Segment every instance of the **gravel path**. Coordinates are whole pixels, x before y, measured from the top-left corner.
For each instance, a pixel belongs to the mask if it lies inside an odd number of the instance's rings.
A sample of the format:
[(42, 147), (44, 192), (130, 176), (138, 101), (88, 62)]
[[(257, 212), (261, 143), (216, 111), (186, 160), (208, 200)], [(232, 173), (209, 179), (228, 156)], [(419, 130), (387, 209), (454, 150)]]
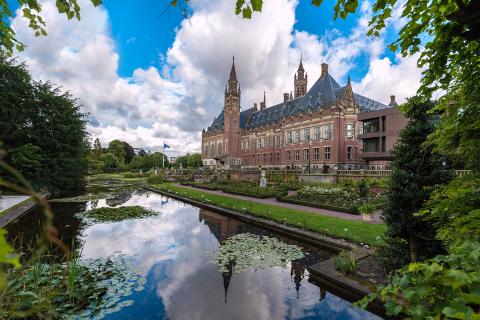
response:
[[(218, 190), (211, 190), (189, 186), (177, 184), (176, 186), (204, 192), (207, 193), (216, 195), (227, 196), (233, 198), (244, 200), (287, 208), (310, 212), (326, 216), (336, 217), (349, 220), (353, 220), (362, 221), (362, 216), (346, 213), (339, 211), (330, 210), (326, 209), (313, 207), (297, 204), (282, 202), (278, 201), (274, 198), (269, 198), (263, 199), (240, 195), (228, 193)], [(382, 223), (379, 210), (374, 214), (372, 223), (379, 224), (377, 223)]]

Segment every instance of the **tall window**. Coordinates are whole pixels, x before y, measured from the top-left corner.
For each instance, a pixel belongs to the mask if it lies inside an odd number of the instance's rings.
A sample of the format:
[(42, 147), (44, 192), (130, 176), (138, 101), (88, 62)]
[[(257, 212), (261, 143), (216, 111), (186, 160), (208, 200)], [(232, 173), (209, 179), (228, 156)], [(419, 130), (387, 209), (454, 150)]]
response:
[(304, 131), (304, 141), (306, 142), (310, 141), (310, 128), (305, 128)]
[(261, 148), (261, 139), (259, 138), (258, 137), (256, 142), (257, 144), (257, 149)]
[(325, 128), (324, 135), (324, 139), (329, 140), (333, 139), (332, 138), (332, 125), (330, 124), (328, 124), (323, 127)]
[(291, 159), (291, 150), (287, 150), (286, 153), (286, 157), (289, 162)]
[(295, 133), (295, 143), (299, 144), (301, 140), (301, 132), (300, 130), (296, 130)]
[(276, 163), (280, 163), (280, 154), (281, 153), (277, 152), (276, 151), (275, 156)]
[(261, 161), (261, 156), (260, 158), (261, 154), (257, 154), (257, 163), (259, 164)]
[(330, 160), (330, 156), (331, 152), (330, 150), (331, 150), (329, 146), (325, 146), (324, 149), (324, 159), (326, 160)]
[(292, 135), (292, 131), (288, 131), (287, 134), (287, 144), (292, 144), (293, 142)]
[(298, 161), (300, 160), (300, 150), (295, 150), (295, 160)]
[(353, 156), (352, 151), (353, 153), (353, 148), (352, 146), (348, 146), (347, 149), (347, 160), (352, 160), (353, 158)]
[(270, 163), (273, 163), (273, 153), (270, 153)]
[(220, 144), (222, 143), (218, 144), (218, 152), (217, 150), (218, 154), (218, 155), (222, 155), (223, 151), (222, 148), (222, 144)]
[(321, 139), (321, 134), (320, 127), (315, 127), (314, 130), (314, 140), (318, 141), (319, 140)]
[(315, 160), (319, 160), (319, 148), (317, 147), (316, 146), (313, 150), (313, 159)]
[(347, 126), (347, 138), (352, 139), (354, 136), (353, 124), (352, 123), (348, 123)]
[(275, 147), (279, 147), (281, 146), (281, 142), (280, 140), (281, 136), (280, 135), (276, 135), (274, 138), (275, 143)]
[(265, 154), (267, 153), (263, 154), (263, 163), (265, 163), (266, 165), (267, 161), (267, 154)]
[(204, 148), (204, 152), (205, 156), (208, 156), (208, 145), (205, 145)]
[(265, 148), (266, 146), (266, 137), (263, 137), (261, 140), (262, 144), (262, 148)]
[(308, 161), (310, 160), (309, 153), (309, 151), (311, 150), (307, 149), (302, 150), (304, 151), (304, 161)]

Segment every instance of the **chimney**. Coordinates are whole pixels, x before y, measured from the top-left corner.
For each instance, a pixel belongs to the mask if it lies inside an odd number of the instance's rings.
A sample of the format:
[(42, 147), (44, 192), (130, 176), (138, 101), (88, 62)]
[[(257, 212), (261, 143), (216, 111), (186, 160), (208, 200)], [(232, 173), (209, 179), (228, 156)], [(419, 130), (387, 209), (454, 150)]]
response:
[(322, 63), (321, 66), (322, 68), (321, 77), (326, 77), (328, 74), (328, 64), (324, 63)]
[(398, 105), (395, 99), (395, 95), (391, 95), (390, 98), (390, 102), (388, 106), (393, 107), (399, 106)]
[(283, 94), (284, 101), (282, 102), (286, 103), (285, 102), (289, 101), (290, 94), (287, 92)]
[(257, 103), (254, 103), (254, 107), (255, 111), (258, 111)]
[(260, 104), (260, 110), (262, 110), (266, 109), (266, 105), (264, 101), (261, 101)]

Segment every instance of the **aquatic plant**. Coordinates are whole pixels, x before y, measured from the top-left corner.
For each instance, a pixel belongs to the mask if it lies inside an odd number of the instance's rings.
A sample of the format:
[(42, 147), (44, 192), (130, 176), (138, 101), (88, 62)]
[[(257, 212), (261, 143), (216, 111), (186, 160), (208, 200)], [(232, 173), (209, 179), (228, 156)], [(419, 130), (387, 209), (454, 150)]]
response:
[(7, 275), (7, 286), (0, 296), (0, 319), (24, 317), (39, 319), (56, 319), (60, 318), (79, 319), (101, 319), (107, 314), (119, 311), (122, 308), (132, 304), (132, 300), (125, 299), (135, 291), (140, 291), (144, 289), (145, 278), (138, 275), (136, 271), (132, 266), (130, 258), (123, 256), (110, 257), (112, 258), (80, 261), (75, 262), (75, 275), (72, 276), (72, 266), (66, 263), (49, 265), (40, 261), (22, 269), (11, 269)]
[(85, 217), (94, 221), (95, 222), (115, 222), (128, 219), (138, 219), (158, 215), (158, 212), (151, 209), (149, 209), (139, 206), (124, 206), (114, 208), (110, 207), (106, 207), (98, 208), (79, 213), (78, 215)]
[(288, 262), (302, 258), (306, 255), (299, 246), (288, 244), (278, 239), (265, 236), (260, 236), (248, 233), (235, 235), (224, 241), (216, 252), (208, 252), (213, 262), (219, 266), (221, 272), (232, 272), (236, 274), (249, 270), (255, 270), (278, 266), (286, 266)]
[(345, 274), (349, 274), (354, 272), (357, 268), (357, 262), (355, 253), (351, 251), (346, 251), (342, 250), (339, 254), (333, 257), (333, 261), (336, 269), (341, 272)]

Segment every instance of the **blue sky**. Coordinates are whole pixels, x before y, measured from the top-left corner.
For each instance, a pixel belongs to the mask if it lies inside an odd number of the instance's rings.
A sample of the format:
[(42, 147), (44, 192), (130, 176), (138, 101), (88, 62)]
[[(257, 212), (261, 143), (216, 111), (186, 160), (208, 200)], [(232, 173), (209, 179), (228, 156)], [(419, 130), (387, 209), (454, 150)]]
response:
[[(104, 5), (108, 12), (111, 24), (111, 34), (115, 41), (120, 55), (119, 74), (128, 78), (136, 68), (147, 68), (152, 65), (161, 68), (163, 59), (175, 38), (175, 30), (179, 27), (183, 17), (178, 10), (174, 9), (167, 10), (155, 0), (145, 0), (140, 2), (133, 0), (105, 0)], [(356, 25), (360, 15), (359, 13), (353, 14), (344, 19), (333, 20), (333, 12), (335, 1), (327, 0), (319, 7), (315, 7), (308, 1), (300, 1), (295, 12), (297, 21), (294, 26), (295, 30), (303, 31), (320, 36), (330, 29), (335, 28), (345, 35), (349, 34)], [(368, 56), (362, 55), (356, 59), (357, 68), (350, 73), (352, 80), (358, 81), (368, 72)], [(383, 56), (393, 57), (394, 53), (386, 49)], [(394, 34), (390, 33), (387, 41), (394, 41)]]
[(251, 20), (244, 20), (234, 14), (235, 0), (191, 0), (191, 16), (187, 20), (176, 10), (164, 13), (166, 3), (150, 0), (105, 0), (103, 5), (95, 9), (88, 0), (78, 0), (82, 8), (82, 21), (69, 21), (57, 12), (54, 0), (40, 0), (42, 4), (42, 15), (47, 22), (48, 37), (35, 38), (20, 13), (11, 22), (19, 40), (27, 45), (26, 50), (17, 55), (29, 65), (33, 78), (52, 81), (78, 98), (84, 112), (90, 114), (88, 129), (93, 139), (98, 137), (104, 146), (114, 139), (121, 139), (136, 147), (154, 150), (161, 149), (164, 140), (171, 147), (170, 152), (177, 155), (200, 150), (201, 129), (207, 127), (222, 109), (224, 88), (230, 68), (232, 54), (236, 57), (237, 74), (242, 88), (242, 109), (248, 109), (263, 98), (263, 92), (267, 91), (267, 107), (282, 101), (284, 92), (292, 91), (293, 79), (301, 53), (311, 87), (320, 74), (320, 63), (328, 63), (330, 72), (342, 86), (351, 75), (354, 91), (383, 103), (388, 103), (389, 95), (396, 94), (398, 103), (415, 93), (420, 77), (414, 58), (403, 58), (389, 51), (386, 46), (394, 40), (401, 24), (401, 19), (395, 18), (380, 38), (367, 38), (368, 22), (372, 15), (370, 2), (361, 0), (357, 13), (344, 20), (333, 20), (334, 0), (327, 0), (318, 8), (303, 0), (264, 0), (263, 12), (254, 14)]

